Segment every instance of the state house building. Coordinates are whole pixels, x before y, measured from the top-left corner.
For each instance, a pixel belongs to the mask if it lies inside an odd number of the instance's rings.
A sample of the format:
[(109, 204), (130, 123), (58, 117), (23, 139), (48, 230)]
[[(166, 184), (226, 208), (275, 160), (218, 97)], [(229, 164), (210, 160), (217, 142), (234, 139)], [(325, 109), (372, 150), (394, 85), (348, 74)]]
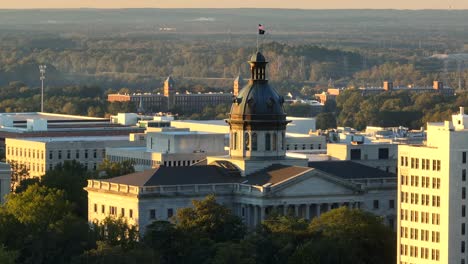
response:
[(396, 175), (350, 161), (309, 162), (305, 159), (288, 157), (286, 153), (285, 134), (288, 121), (283, 107), (284, 99), (270, 86), (266, 77), (266, 58), (258, 51), (249, 60), (251, 75), (249, 82), (234, 98), (228, 120), (230, 140), (229, 147), (229, 154), (225, 156), (209, 156), (204, 160), (190, 166), (167, 167), (162, 166), (146, 171), (103, 180), (89, 180), (86, 189), (88, 193), (88, 218), (90, 222), (100, 221), (108, 216), (125, 217), (130, 224), (137, 225), (141, 232), (145, 231), (146, 226), (156, 220), (170, 220), (179, 208), (190, 207), (192, 199), (202, 199), (209, 194), (214, 194), (218, 202), (228, 207), (250, 227), (256, 226), (270, 214), (276, 212), (311, 219), (331, 209), (344, 206), (366, 210), (382, 216), (388, 225), (394, 226), (396, 218)]
[(184, 112), (200, 112), (207, 106), (215, 106), (221, 104), (228, 104), (232, 103), (233, 97), (237, 95), (241, 86), (242, 88), (242, 79), (238, 76), (234, 81), (232, 93), (212, 93), (175, 93), (175, 80), (170, 76), (164, 81), (163, 94), (154, 94), (150, 93), (136, 94), (108, 94), (108, 102), (134, 102), (138, 107), (138, 111), (155, 112), (166, 112), (175, 109)]

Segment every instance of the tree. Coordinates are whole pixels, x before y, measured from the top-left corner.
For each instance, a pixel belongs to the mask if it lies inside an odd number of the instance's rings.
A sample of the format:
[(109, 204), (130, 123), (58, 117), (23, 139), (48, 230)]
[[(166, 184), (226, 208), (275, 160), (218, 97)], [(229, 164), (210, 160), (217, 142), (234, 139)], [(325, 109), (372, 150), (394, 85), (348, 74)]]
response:
[[(379, 263), (395, 263), (396, 241), (395, 233), (388, 227), (383, 224), (381, 217), (372, 214), (358, 209), (350, 209), (342, 207), (323, 214), (318, 218), (316, 218), (309, 224), (309, 231), (320, 235), (320, 240), (325, 242), (328, 246), (324, 247), (311, 242), (298, 250), (295, 254), (296, 256), (310, 252), (317, 252), (317, 257), (322, 256), (321, 260), (325, 257), (335, 258), (335, 261), (318, 263), (362, 263), (366, 264)], [(294, 262), (297, 263), (310, 263), (308, 262)]]
[(132, 160), (125, 160), (121, 162), (114, 162), (107, 159), (104, 159), (102, 163), (98, 166), (95, 177), (102, 179), (115, 177), (128, 174), (135, 172), (134, 165), (134, 161)]
[(28, 187), (32, 185), (39, 184), (40, 184), (40, 179), (36, 177), (34, 178), (23, 179), (17, 187), (15, 188), (14, 192), (17, 193), (21, 193), (27, 190)]
[(88, 173), (86, 167), (77, 161), (75, 160), (67, 160), (62, 163), (57, 164), (52, 170), (48, 170), (41, 180), (41, 184), (50, 188), (54, 188), (59, 190), (63, 190), (65, 198), (74, 205), (77, 214), (85, 219), (87, 218), (87, 193), (84, 189), (87, 185)]
[(202, 237), (206, 237), (216, 242), (221, 242), (241, 239), (245, 234), (245, 227), (240, 218), (236, 216), (227, 208), (221, 205), (216, 202), (215, 196), (211, 195), (201, 201), (195, 200), (192, 201), (194, 208), (185, 208), (178, 210), (175, 219), (176, 227), (184, 232), (196, 233)]
[(138, 234), (137, 227), (129, 224), (124, 218), (119, 218), (107, 217), (99, 223), (94, 225), (94, 229), (95, 229), (98, 235), (98, 240), (106, 243), (111, 246), (119, 246), (124, 250), (135, 248), (137, 243), (138, 238)]
[[(25, 191), (21, 193), (8, 195), (4, 206), (0, 208), (0, 234), (15, 232), (13, 241), (10, 237), (0, 236), (1, 242), (10, 249), (19, 251), (18, 260), (21, 263), (67, 263), (75, 256), (79, 255), (85, 250), (93, 245), (87, 222), (73, 215), (72, 206), (66, 199), (63, 191), (49, 188), (44, 186), (40, 186), (36, 184), (31, 186)], [(12, 225), (10, 226), (5, 225), (6, 222)]]
[(323, 129), (336, 128), (336, 119), (334, 114), (332, 113), (326, 112), (317, 115), (316, 119), (316, 123), (317, 129)]
[(18, 163), (19, 162), (12, 160), (10, 160), (6, 162), (10, 164), (12, 173), (11, 174), (11, 191), (14, 191), (16, 187), (20, 184), (21, 181), (30, 177), (29, 170), (26, 166), (26, 165)]
[(5, 264), (14, 264), (18, 254), (14, 251), (7, 251), (3, 245), (0, 245), (0, 263)]

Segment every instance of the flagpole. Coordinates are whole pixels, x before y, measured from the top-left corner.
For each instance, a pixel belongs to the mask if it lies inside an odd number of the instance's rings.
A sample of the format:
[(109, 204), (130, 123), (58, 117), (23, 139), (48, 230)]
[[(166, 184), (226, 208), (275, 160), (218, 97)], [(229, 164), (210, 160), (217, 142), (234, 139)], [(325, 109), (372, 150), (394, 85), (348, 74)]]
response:
[(257, 37), (256, 42), (257, 52), (259, 52), (259, 35), (257, 31), (257, 35), (256, 33)]

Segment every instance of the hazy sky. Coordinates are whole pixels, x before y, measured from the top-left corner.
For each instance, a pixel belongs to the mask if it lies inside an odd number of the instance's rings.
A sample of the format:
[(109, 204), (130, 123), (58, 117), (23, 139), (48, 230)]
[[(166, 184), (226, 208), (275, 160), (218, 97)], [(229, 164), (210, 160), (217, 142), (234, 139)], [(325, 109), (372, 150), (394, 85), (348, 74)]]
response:
[(376, 0), (0, 0), (0, 9), (9, 8), (78, 8), (82, 7), (101, 8), (140, 8), (144, 7), (167, 8), (235, 8), (244, 7), (267, 8), (292, 8), (315, 9), (339, 9), (358, 8), (379, 9), (383, 8), (402, 9), (468, 9), (468, 0), (394, 0), (390, 1)]

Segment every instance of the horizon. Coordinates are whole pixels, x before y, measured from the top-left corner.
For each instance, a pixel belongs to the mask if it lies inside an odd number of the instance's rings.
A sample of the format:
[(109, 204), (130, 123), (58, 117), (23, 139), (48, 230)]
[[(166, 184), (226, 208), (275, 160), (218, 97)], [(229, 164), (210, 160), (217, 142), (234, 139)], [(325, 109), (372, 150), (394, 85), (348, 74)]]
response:
[(445, 1), (435, 0), (416, 0), (412, 1), (396, 0), (390, 3), (382, 3), (370, 0), (362, 0), (357, 3), (356, 2), (341, 0), (330, 0), (326, 2), (319, 2), (303, 0), (292, 0), (285, 2), (281, 0), (258, 1), (240, 0), (236, 1), (224, 0), (205, 0), (201, 1), (181, 0), (174, 0), (169, 3), (156, 3), (151, 0), (128, 1), (126, 0), (102, 0), (98, 1), (90, 0), (71, 0), (67, 1), (57, 0), (46, 0), (39, 2), (36, 0), (25, 0), (20, 3), (11, 1), (0, 3), (0, 10), (7, 9), (16, 9), (20, 10), (37, 9), (138, 9), (147, 8), (170, 9), (241, 9), (245, 8), (270, 9), (287, 9), (310, 10), (359, 10), (363, 9), (370, 10), (468, 10), (468, 2), (461, 0), (449, 0)]

